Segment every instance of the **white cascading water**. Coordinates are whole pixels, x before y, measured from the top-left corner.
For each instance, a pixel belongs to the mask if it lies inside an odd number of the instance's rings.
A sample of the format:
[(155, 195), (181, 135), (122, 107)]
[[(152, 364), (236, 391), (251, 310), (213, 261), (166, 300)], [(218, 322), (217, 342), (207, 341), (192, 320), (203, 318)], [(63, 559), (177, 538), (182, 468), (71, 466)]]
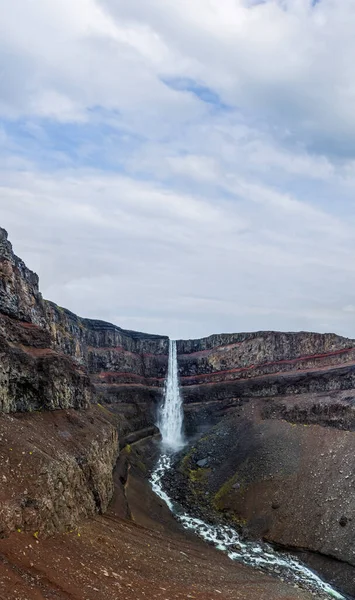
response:
[(169, 366), (165, 394), (165, 399), (159, 414), (159, 423), (164, 451), (159, 460), (151, 476), (151, 482), (153, 490), (167, 505), (174, 516), (185, 529), (191, 530), (200, 537), (228, 555), (231, 559), (265, 571), (290, 582), (302, 589), (308, 590), (325, 600), (331, 598), (345, 600), (344, 596), (332, 588), (306, 566), (289, 555), (277, 552), (267, 544), (243, 540), (238, 531), (228, 526), (221, 524), (212, 525), (188, 514), (183, 508), (173, 501), (164, 489), (163, 482), (165, 473), (173, 468), (173, 455), (184, 446), (183, 429), (183, 413), (182, 398), (179, 388), (177, 354), (176, 341), (169, 341)]
[(164, 403), (161, 408), (159, 416), (159, 428), (162, 436), (162, 440), (165, 447), (170, 450), (175, 451), (179, 449), (184, 445), (183, 430), (183, 413), (182, 398), (180, 392), (178, 373), (177, 350), (176, 340), (169, 340), (169, 355), (168, 374), (166, 383)]

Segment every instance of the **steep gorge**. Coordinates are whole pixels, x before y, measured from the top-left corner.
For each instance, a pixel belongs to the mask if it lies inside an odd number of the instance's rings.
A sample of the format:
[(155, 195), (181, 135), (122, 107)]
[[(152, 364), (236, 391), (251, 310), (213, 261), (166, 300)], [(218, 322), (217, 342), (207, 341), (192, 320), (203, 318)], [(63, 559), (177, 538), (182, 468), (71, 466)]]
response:
[[(354, 542), (351, 523), (355, 518), (354, 490), (355, 480), (355, 341), (331, 334), (261, 332), (217, 335), (199, 340), (179, 341), (176, 346), (187, 433), (196, 439), (181, 461), (177, 476), (179, 499), (211, 518), (221, 518), (242, 525), (249, 534), (283, 546), (311, 552), (307, 559), (349, 593), (354, 594)], [(41, 298), (38, 279), (13, 252), (5, 230), (0, 229), (0, 451), (3, 466), (0, 475), (4, 483), (1, 493), (0, 532), (4, 537), (17, 530), (35, 532), (45, 535), (72, 530), (86, 518), (106, 511), (114, 491), (112, 471), (121, 449), (128, 443), (156, 435), (156, 417), (168, 368), (169, 341), (167, 337), (127, 331), (109, 323), (81, 318)]]

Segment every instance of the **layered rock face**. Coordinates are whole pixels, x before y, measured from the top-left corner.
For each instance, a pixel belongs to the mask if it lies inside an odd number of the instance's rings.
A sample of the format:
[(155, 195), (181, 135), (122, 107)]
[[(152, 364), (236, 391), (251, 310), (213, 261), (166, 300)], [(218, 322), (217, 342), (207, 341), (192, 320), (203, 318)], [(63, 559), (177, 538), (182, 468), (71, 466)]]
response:
[(224, 520), (242, 528), (250, 536), (267, 540), (285, 548), (302, 551), (304, 559), (345, 592), (355, 595), (355, 568), (354, 539), (355, 506), (353, 490), (355, 481), (355, 341), (330, 334), (291, 333), (263, 333), (214, 336), (206, 339), (179, 343), (179, 363), (188, 431), (199, 436), (180, 461), (177, 479), (170, 484), (178, 499), (206, 518)]
[(352, 388), (355, 384), (355, 341), (332, 334), (263, 332), (213, 336), (200, 340), (181, 341), (178, 345), (179, 363), (180, 373), (186, 401), (195, 401), (201, 387), (205, 396), (212, 399), (233, 398), (235, 394), (242, 396), (269, 396), (307, 391), (326, 391)]
[(123, 330), (113, 325), (99, 321), (84, 319), (43, 299), (39, 291), (38, 277), (27, 268), (21, 259), (15, 256), (5, 230), (0, 229), (0, 350), (2, 359), (0, 365), (0, 410), (6, 412), (66, 408), (86, 408), (90, 403), (103, 401), (117, 403), (121, 411), (134, 419), (143, 426), (154, 422), (156, 404), (160, 398), (167, 367), (168, 338)]
[[(38, 531), (47, 534), (72, 528), (84, 517), (106, 510), (113, 493), (113, 470), (119, 450), (129, 435), (134, 439), (155, 433), (156, 404), (160, 399), (167, 366), (168, 338), (126, 331), (105, 322), (83, 319), (41, 298), (38, 278), (14, 253), (5, 230), (0, 229), (0, 440), (1, 470), (0, 535), (6, 535), (14, 529)], [(101, 403), (113, 404), (109, 412)]]
[(88, 406), (92, 398), (92, 389), (89, 377), (83, 368), (63, 353), (55, 351), (51, 346), (51, 340), (48, 331), (39, 326), (26, 322), (22, 322), (0, 313), (0, 410), (4, 412), (30, 411), (44, 409), (75, 408), (84, 408)]
[[(231, 405), (238, 405), (251, 398), (280, 398), (319, 393), (324, 394), (349, 390), (345, 397), (351, 398), (355, 387), (355, 341), (332, 334), (263, 332), (217, 335), (202, 340), (178, 341), (178, 357), (181, 382), (185, 405), (187, 429), (190, 434), (217, 421)], [(314, 410), (313, 422), (323, 421), (341, 417), (344, 425), (347, 418), (352, 419), (352, 403), (335, 401), (334, 411), (329, 400), (324, 404), (318, 396), (314, 409), (311, 400), (303, 410), (310, 413)], [(288, 412), (288, 408), (272, 407), (269, 401), (267, 411), (280, 411), (284, 415)]]

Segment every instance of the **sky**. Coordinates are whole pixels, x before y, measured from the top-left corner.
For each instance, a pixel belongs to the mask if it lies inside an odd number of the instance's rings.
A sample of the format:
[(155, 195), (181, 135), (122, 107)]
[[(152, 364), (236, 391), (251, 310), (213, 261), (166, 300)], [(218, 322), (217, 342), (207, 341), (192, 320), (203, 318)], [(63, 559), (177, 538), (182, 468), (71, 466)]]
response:
[(42, 295), (80, 315), (107, 320), (125, 328), (169, 335), (174, 338), (195, 338), (219, 332), (266, 330), (309, 330), (355, 336), (355, 1), (347, 0), (50, 0), (0, 0), (0, 226), (7, 229), (15, 250), (40, 277)]

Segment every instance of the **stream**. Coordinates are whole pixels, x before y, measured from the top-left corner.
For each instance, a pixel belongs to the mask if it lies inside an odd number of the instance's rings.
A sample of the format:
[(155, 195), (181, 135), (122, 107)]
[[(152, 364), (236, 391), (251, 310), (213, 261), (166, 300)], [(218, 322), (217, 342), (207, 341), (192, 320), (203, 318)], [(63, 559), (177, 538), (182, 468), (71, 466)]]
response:
[(285, 553), (276, 552), (269, 544), (244, 540), (235, 529), (229, 526), (220, 524), (209, 524), (200, 519), (190, 515), (178, 503), (174, 502), (164, 489), (163, 482), (164, 475), (173, 468), (175, 454), (184, 446), (183, 425), (183, 400), (180, 392), (176, 341), (169, 340), (169, 357), (168, 372), (165, 389), (164, 401), (159, 411), (158, 425), (162, 435), (162, 445), (163, 451), (153, 472), (150, 479), (153, 491), (164, 501), (177, 521), (186, 529), (191, 531), (207, 542), (212, 544), (219, 550), (227, 554), (230, 559), (261, 570), (308, 591), (325, 600), (332, 598), (340, 600), (347, 598), (335, 590), (315, 573), (303, 564)]
[(157, 464), (151, 475), (150, 481), (154, 492), (164, 501), (175, 518), (186, 529), (192, 531), (205, 541), (213, 545), (219, 550), (227, 554), (230, 559), (261, 570), (281, 579), (298, 585), (300, 589), (309, 591), (325, 600), (331, 598), (346, 600), (345, 596), (335, 590), (315, 573), (306, 566), (289, 555), (277, 552), (268, 544), (242, 540), (238, 532), (230, 526), (214, 524), (209, 524), (198, 518), (192, 516), (177, 503), (173, 501), (163, 487), (163, 479), (166, 472), (172, 469), (174, 453), (161, 455)]

